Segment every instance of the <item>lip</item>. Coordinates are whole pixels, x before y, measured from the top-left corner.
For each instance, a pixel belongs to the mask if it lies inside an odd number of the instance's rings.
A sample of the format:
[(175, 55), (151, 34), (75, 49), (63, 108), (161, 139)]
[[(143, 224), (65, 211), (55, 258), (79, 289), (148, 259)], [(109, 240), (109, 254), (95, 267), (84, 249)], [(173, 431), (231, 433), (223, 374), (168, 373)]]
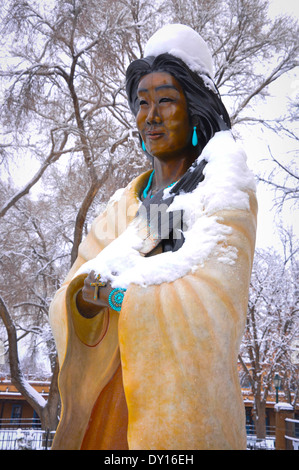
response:
[(147, 132), (146, 135), (149, 139), (153, 140), (157, 140), (158, 139), (165, 134), (161, 132)]

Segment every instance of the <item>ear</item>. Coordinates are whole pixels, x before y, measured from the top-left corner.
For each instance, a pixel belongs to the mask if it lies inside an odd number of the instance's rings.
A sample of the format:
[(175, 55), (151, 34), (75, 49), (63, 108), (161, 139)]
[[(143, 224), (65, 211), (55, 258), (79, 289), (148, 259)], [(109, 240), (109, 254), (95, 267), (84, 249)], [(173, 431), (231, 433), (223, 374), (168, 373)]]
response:
[(193, 115), (191, 118), (191, 122), (192, 128), (194, 127), (198, 127), (200, 124), (200, 119), (198, 115)]

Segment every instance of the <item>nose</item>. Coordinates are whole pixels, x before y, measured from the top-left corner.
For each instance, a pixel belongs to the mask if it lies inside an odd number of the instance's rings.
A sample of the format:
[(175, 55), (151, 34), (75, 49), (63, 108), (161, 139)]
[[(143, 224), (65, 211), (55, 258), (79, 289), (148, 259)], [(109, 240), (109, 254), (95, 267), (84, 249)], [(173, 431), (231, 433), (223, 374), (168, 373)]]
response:
[(149, 109), (146, 120), (148, 125), (157, 124), (158, 124), (162, 122), (162, 120), (158, 110), (158, 108), (155, 103), (152, 103)]

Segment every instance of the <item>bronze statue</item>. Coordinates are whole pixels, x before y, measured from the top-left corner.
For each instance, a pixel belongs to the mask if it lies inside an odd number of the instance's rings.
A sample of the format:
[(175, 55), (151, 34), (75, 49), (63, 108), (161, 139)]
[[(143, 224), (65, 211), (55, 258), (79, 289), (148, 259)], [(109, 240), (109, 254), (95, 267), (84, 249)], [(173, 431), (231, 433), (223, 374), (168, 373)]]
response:
[(211, 58), (203, 39), (188, 26), (168, 25), (157, 32), (146, 45), (146, 57), (132, 63), (127, 70), (127, 95), (140, 135), (140, 144), (153, 163), (153, 169), (139, 176), (124, 189), (121, 196), (110, 201), (104, 213), (96, 218), (86, 239), (81, 243), (78, 258), (51, 304), (51, 323), (57, 346), (61, 368), (59, 382), (62, 401), (62, 415), (53, 445), (53, 449), (140, 449), (149, 450), (246, 449), (245, 415), (237, 372), (237, 357), (246, 317), (249, 284), (254, 251), (257, 213), (254, 179), (246, 165), (246, 156), (232, 136), (229, 117), (212, 79)]

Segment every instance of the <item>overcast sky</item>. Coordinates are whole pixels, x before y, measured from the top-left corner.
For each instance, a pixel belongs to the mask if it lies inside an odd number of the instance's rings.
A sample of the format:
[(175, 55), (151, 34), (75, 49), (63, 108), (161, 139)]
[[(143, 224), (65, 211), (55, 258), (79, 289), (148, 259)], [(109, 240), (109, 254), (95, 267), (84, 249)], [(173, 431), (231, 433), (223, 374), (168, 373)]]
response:
[(270, 5), (269, 10), (269, 14), (274, 16), (279, 15), (282, 13), (290, 14), (298, 17), (299, 15), (299, 4), (298, 0), (269, 0)]

